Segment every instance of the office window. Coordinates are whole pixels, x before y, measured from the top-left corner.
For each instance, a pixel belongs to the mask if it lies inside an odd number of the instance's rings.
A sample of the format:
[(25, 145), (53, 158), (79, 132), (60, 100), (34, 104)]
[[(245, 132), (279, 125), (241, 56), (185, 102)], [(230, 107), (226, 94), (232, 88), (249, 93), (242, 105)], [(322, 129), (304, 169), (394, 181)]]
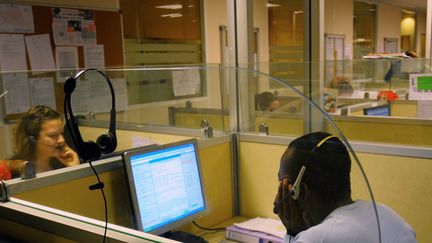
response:
[[(123, 17), (125, 52), (125, 66), (173, 65), (184, 64), (186, 65), (203, 63), (204, 57), (202, 41), (201, 20), (201, 0), (174, 0), (170, 1), (152, 0), (120, 0), (120, 7)], [(205, 81), (200, 77), (203, 77), (202, 73), (197, 74), (197, 79), (201, 80), (200, 91), (198, 94), (190, 95), (178, 95), (174, 92), (175, 84), (172, 73), (166, 72), (144, 72), (133, 75), (128, 73), (128, 100), (129, 104), (139, 104), (185, 98), (200, 97), (205, 95)]]

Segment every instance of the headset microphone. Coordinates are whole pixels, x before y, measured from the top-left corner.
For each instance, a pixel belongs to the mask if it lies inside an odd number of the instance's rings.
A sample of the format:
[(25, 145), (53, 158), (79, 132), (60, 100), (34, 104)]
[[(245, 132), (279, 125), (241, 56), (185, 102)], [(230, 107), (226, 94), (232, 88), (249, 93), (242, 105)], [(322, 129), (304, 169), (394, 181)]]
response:
[(57, 149), (55, 150), (63, 151), (63, 150), (65, 146), (63, 143), (63, 145), (57, 144), (59, 145), (52, 145), (39, 142), (38, 142), (34, 136), (29, 136), (29, 138), (30, 142), (39, 144), (45, 146), (51, 147)]

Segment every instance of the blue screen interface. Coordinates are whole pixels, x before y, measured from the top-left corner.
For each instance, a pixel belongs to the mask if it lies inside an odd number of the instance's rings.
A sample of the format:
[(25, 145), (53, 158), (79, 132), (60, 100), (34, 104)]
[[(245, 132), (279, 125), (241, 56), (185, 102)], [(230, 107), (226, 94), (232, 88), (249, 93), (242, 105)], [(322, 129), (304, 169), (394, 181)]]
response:
[(205, 210), (205, 202), (200, 177), (198, 162), (194, 144), (189, 143), (136, 155), (132, 156), (130, 160), (135, 188), (139, 212), (144, 232), (148, 232), (199, 212)]
[(389, 110), (389, 106), (379, 106), (375, 107), (367, 108), (365, 111), (365, 115), (376, 116), (389, 116), (390, 114)]

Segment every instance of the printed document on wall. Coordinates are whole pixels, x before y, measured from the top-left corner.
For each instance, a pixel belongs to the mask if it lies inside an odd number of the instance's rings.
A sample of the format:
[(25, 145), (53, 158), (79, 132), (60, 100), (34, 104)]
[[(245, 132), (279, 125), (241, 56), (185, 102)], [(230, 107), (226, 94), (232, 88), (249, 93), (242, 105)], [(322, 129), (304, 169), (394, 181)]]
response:
[(2, 76), (3, 86), (3, 90), (8, 90), (7, 94), (3, 97), (5, 101), (6, 114), (12, 114), (25, 112), (29, 109), (31, 105), (30, 100), (29, 87), (29, 83), (27, 73), (13, 73), (7, 74), (3, 73)]
[(65, 46), (58, 46), (55, 51), (56, 63), (57, 69), (61, 69), (57, 72), (57, 82), (65, 82), (65, 80), (69, 77), (74, 75), (75, 71), (79, 66), (78, 61), (78, 52), (77, 47)]
[(94, 45), (97, 43), (96, 38), (96, 26), (94, 20), (94, 15), (92, 11), (60, 8), (52, 8), (52, 27), (53, 31), (54, 41), (56, 45)]
[(85, 45), (84, 48), (84, 58), (85, 68), (104, 68), (105, 66), (104, 51), (104, 46), (102, 45)]
[(25, 36), (25, 41), (30, 62), (31, 69), (34, 71), (39, 70), (54, 70), (55, 66), (53, 54), (51, 47), (50, 39), (48, 34), (43, 34), (39, 35), (33, 35)]
[(32, 106), (41, 105), (49, 106), (50, 107), (54, 109), (56, 109), (55, 91), (54, 92), (53, 78), (51, 77), (44, 77), (42, 78), (31, 78), (29, 79), (30, 83), (30, 93)]
[(0, 34), (0, 63), (1, 71), (18, 71), (27, 70), (26, 56), (24, 40), (24, 35), (20, 34)]
[(11, 33), (34, 33), (34, 26), (33, 15), (31, 6), (17, 5), (7, 3), (9, 4), (0, 4), (0, 32)]
[(187, 70), (178, 70), (172, 71), (172, 75), (173, 89), (174, 95), (177, 96), (192, 95), (199, 94), (200, 90), (201, 82), (199, 69), (191, 69)]

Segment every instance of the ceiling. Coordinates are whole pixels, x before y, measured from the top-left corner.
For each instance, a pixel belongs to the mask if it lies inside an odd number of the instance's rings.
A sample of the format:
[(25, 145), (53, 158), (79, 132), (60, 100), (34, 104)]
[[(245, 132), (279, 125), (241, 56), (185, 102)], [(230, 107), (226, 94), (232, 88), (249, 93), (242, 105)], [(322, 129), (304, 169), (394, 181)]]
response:
[(427, 7), (427, 0), (371, 0), (367, 2), (380, 3), (406, 8), (406, 10), (412, 10), (424, 12), (426, 13)]

